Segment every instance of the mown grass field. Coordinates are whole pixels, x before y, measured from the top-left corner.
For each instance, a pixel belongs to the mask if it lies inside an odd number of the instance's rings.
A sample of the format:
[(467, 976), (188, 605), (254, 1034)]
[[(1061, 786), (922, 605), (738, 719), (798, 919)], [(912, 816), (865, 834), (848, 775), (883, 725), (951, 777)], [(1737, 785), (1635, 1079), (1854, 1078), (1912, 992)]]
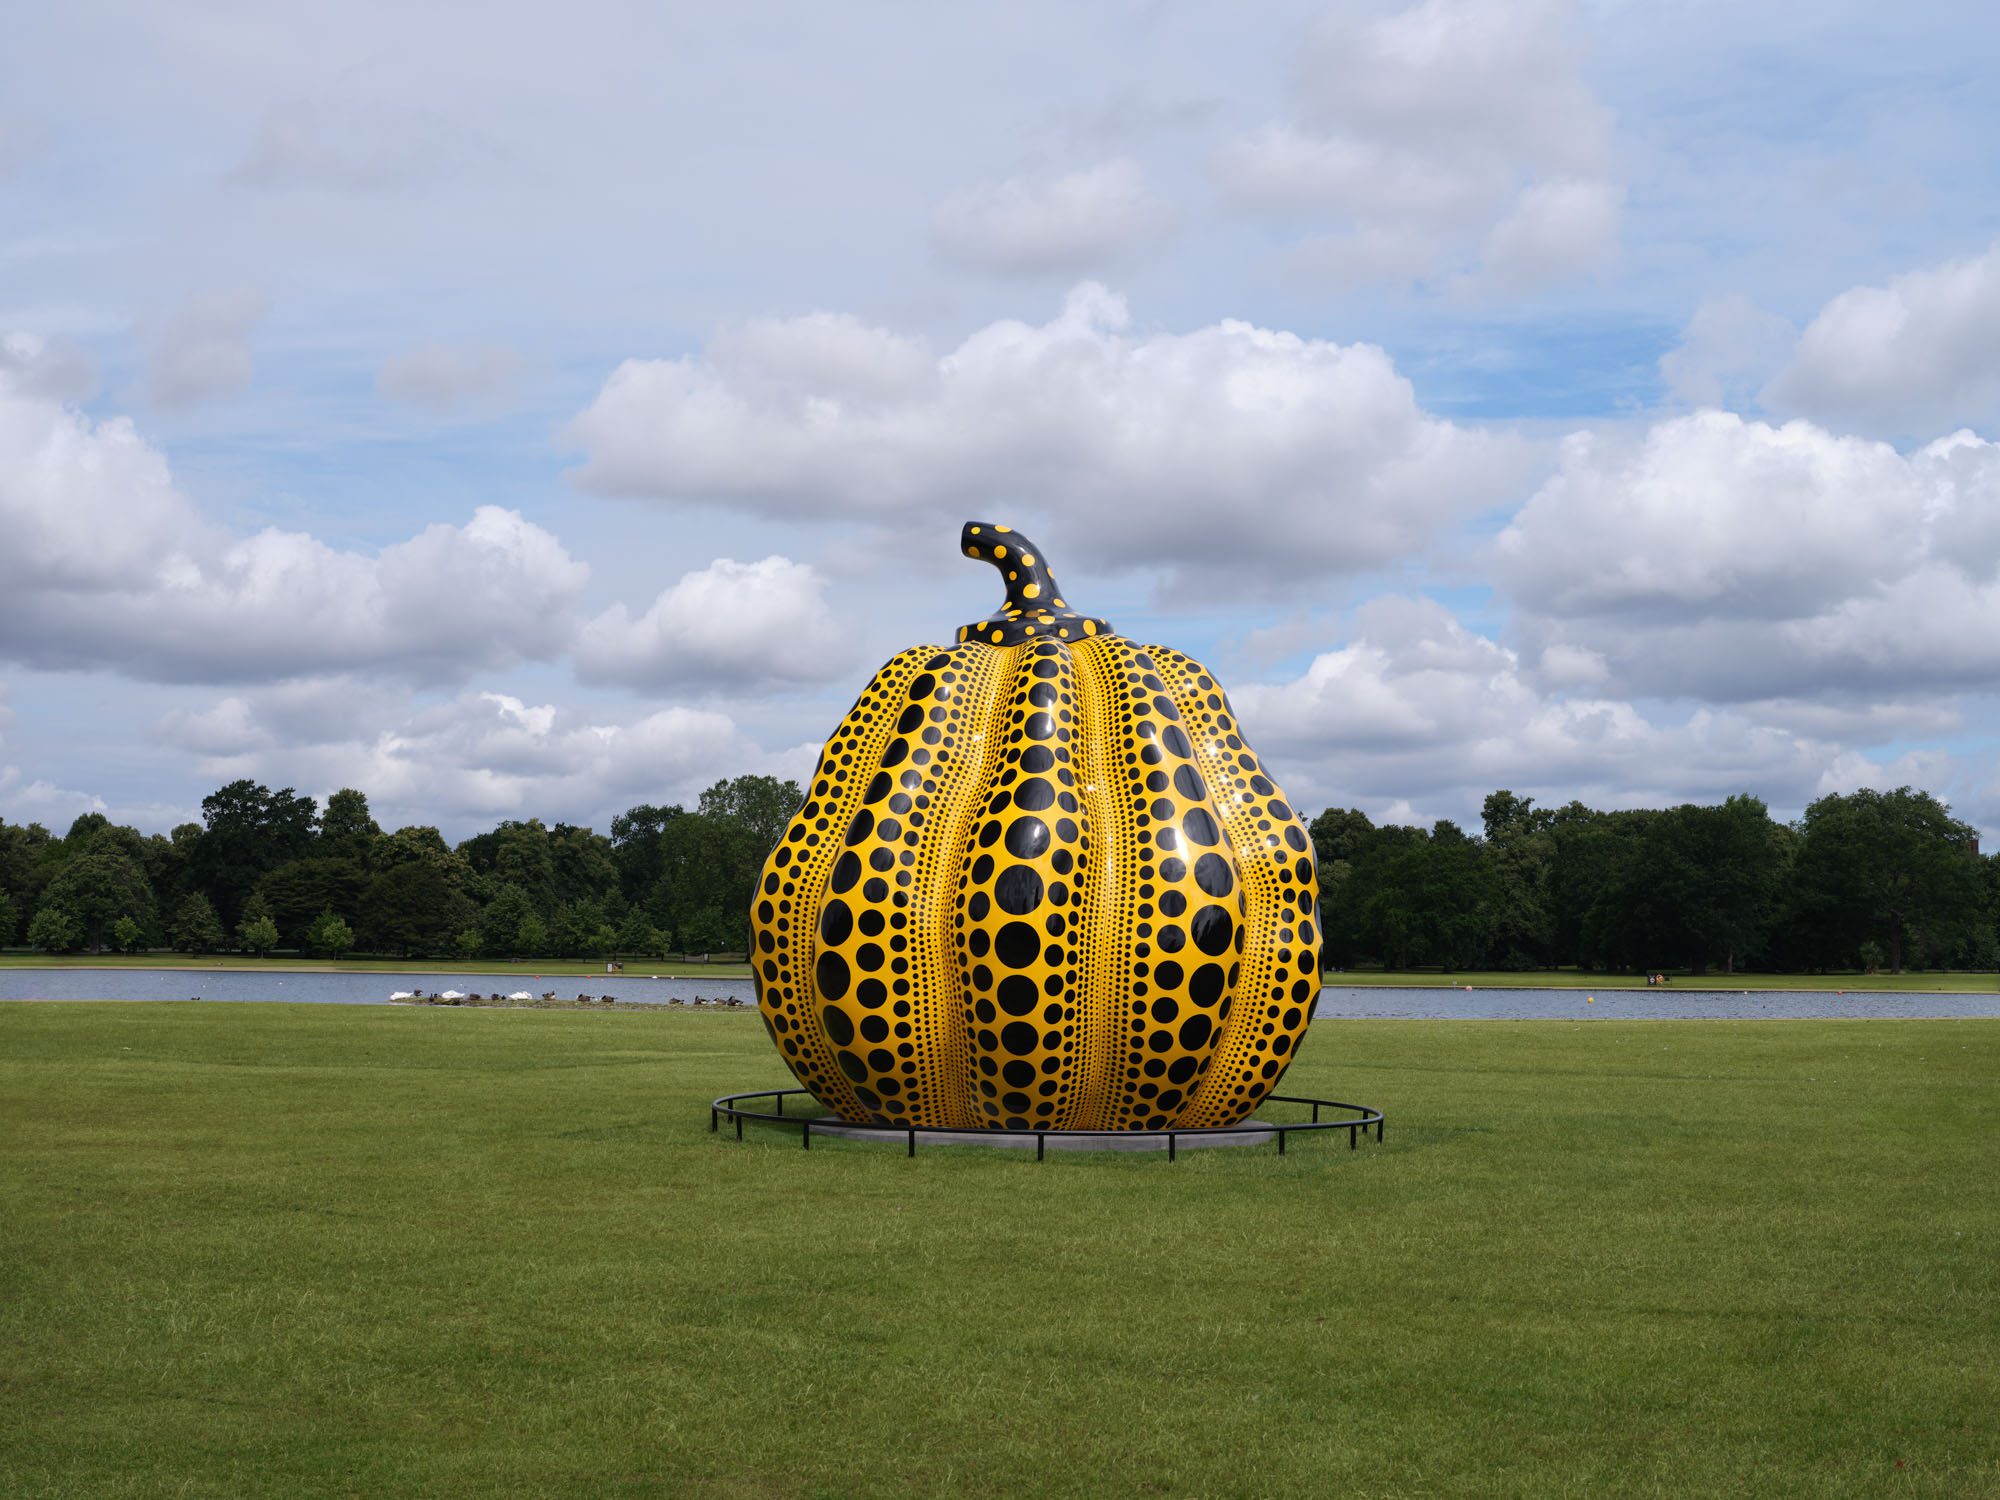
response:
[(0, 1005), (0, 1492), (12, 1496), (288, 1495), (1111, 1496), (1964, 1496), (2000, 1493), (2000, 1021), (1628, 1023), (1320, 1022), (1287, 1086), (1385, 1107), (1387, 1142), (1349, 1153), (1342, 1137), (1164, 1158), (901, 1149), (706, 1132), (709, 1096), (782, 1080), (754, 1016), (159, 1004)]

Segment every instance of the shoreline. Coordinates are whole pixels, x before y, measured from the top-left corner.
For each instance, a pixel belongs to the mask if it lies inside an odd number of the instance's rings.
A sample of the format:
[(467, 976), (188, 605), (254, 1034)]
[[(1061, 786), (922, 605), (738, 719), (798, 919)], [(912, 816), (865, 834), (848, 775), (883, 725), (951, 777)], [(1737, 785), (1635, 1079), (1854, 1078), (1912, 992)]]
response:
[[(1932, 985), (1882, 983), (1893, 976), (1838, 975), (1814, 981), (1811, 976), (1755, 976), (1753, 983), (1679, 982), (1653, 987), (1636, 978), (1527, 973), (1503, 982), (1467, 982), (1442, 977), (1330, 972), (1322, 976), (1323, 989), (1433, 990), (1477, 993), (1519, 990), (1598, 990), (1616, 993), (1745, 995), (1801, 993), (1915, 995), (1974, 995), (2000, 993), (2000, 975), (1980, 987), (1945, 988)], [(526, 979), (590, 979), (594, 980), (711, 979), (721, 982), (751, 982), (754, 977), (747, 965), (673, 966), (608, 974), (598, 970), (512, 970), (502, 967), (430, 968), (421, 961), (391, 967), (388, 961), (364, 966), (278, 962), (274, 963), (0, 963), (0, 972), (124, 972), (149, 970), (186, 973), (353, 974), (418, 974), (448, 977), (477, 974)]]

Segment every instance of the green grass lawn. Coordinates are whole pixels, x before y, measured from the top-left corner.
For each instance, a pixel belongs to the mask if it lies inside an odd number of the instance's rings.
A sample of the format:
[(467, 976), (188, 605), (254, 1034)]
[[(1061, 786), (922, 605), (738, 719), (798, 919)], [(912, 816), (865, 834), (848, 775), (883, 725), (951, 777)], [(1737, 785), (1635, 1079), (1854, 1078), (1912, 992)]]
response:
[(1320, 1022), (1287, 1086), (1386, 1108), (1387, 1142), (1350, 1153), (1342, 1136), (1165, 1158), (891, 1148), (766, 1133), (708, 1135), (707, 1098), (783, 1078), (754, 1016), (95, 1003), (0, 1005), (0, 1492), (12, 1496), (286, 1495), (1117, 1496), (1959, 1496), (2000, 1494), (2000, 1021), (1628, 1023)]

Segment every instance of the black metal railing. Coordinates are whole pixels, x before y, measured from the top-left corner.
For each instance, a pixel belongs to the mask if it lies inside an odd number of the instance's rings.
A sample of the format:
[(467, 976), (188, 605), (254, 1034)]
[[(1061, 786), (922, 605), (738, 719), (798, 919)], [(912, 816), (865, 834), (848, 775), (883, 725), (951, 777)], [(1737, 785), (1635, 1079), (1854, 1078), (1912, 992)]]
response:
[[(951, 1128), (851, 1122), (833, 1117), (785, 1113), (786, 1098), (812, 1098), (803, 1087), (739, 1093), (714, 1099), (710, 1108), (710, 1131), (714, 1134), (725, 1117), (735, 1122), (737, 1140), (742, 1140), (745, 1121), (799, 1127), (802, 1147), (810, 1151), (814, 1132), (863, 1133), (906, 1137), (907, 1155), (914, 1158), (919, 1136), (949, 1136), (969, 1144), (986, 1137), (1036, 1138), (1036, 1161), (1043, 1161), (1049, 1138), (1065, 1141), (1096, 1138), (1125, 1142), (1165, 1139), (1169, 1161), (1176, 1160), (1180, 1139), (1275, 1134), (1278, 1154), (1285, 1154), (1288, 1134), (1347, 1130), (1352, 1151), (1373, 1127), (1375, 1141), (1381, 1143), (1386, 1117), (1372, 1107), (1299, 1096), (1269, 1094), (1263, 1102), (1311, 1106), (1311, 1121), (1249, 1120), (1233, 1126), (1164, 1128), (1156, 1130), (1092, 1130)], [(1322, 1110), (1353, 1111), (1354, 1118), (1322, 1119)], [(765, 1110), (746, 1107), (741, 1101), (772, 1100), (776, 1108)]]

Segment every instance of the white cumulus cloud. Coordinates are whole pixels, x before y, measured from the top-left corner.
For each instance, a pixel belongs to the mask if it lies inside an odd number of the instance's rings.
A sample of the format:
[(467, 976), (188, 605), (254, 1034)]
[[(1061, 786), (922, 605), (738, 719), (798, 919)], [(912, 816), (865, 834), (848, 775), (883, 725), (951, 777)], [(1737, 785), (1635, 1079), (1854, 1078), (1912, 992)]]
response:
[(10, 544), (0, 551), (0, 655), (44, 669), (101, 668), (161, 681), (239, 681), (366, 668), (428, 680), (448, 680), (480, 667), (561, 654), (573, 630), (573, 608), (589, 571), (549, 533), (511, 510), (481, 505), (463, 525), (437, 523), (372, 555), (338, 550), (305, 533), (272, 529), (235, 537), (211, 525), (174, 486), (165, 460), (124, 417), (95, 422), (55, 402), (0, 383), (0, 524)]
[(1927, 437), (1963, 424), (1991, 429), (2000, 419), (2000, 243), (1982, 255), (1892, 277), (1885, 286), (1855, 287), (1830, 300), (1808, 324), (1791, 358), (1765, 393), (1769, 404), (1832, 424), (1880, 434)]
[(1525, 451), (1506, 437), (1465, 428), (1424, 411), (1384, 350), (1368, 344), (1341, 345), (1230, 319), (1182, 334), (1129, 335), (1124, 301), (1086, 283), (1050, 323), (993, 322), (941, 356), (915, 341), (829, 315), (761, 325), (698, 356), (624, 362), (567, 432), (586, 457), (574, 479), (596, 492), (737, 503), (782, 518), (837, 516), (886, 519), (922, 512), (956, 519), (1003, 503), (1057, 517), (1079, 554), (1104, 562), (1272, 570), (1295, 575), (1374, 567), (1421, 549), (1438, 530), (1503, 498), (1521, 474)]
[(376, 373), (376, 389), (386, 399), (424, 411), (433, 416), (448, 417), (469, 409), (489, 410), (505, 405), (513, 394), (523, 363), (519, 353), (505, 344), (460, 345), (429, 345), (385, 360)]
[(1294, 264), (1309, 273), (1340, 282), (1432, 283), (1449, 279), (1460, 286), (1518, 293), (1601, 268), (1616, 254), (1624, 190), (1609, 177), (1611, 117), (1583, 81), (1566, 5), (1532, 0), (1427, 0), (1387, 15), (1333, 14), (1316, 29), (1297, 72), (1297, 119), (1276, 120), (1220, 148), (1209, 163), (1218, 188), (1237, 205), (1312, 229), (1293, 249)]
[(622, 604), (611, 607), (583, 625), (573, 650), (578, 673), (584, 680), (614, 682), (637, 688), (701, 687), (738, 692), (773, 682), (817, 683), (848, 662), (847, 638), (825, 602), (825, 579), (812, 567), (775, 554), (749, 564), (725, 558), (682, 576), (636, 618)]

